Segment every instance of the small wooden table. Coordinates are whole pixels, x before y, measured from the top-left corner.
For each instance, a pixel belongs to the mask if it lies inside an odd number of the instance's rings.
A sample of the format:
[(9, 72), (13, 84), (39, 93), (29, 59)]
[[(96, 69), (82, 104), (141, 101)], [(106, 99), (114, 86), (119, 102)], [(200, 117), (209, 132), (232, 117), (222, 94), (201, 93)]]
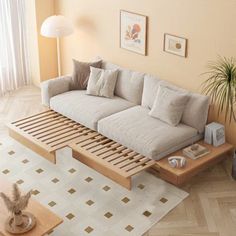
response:
[[(45, 207), (43, 206), (35, 200), (30, 198), (29, 205), (27, 209), (27, 210), (35, 216), (37, 220), (37, 223), (35, 227), (30, 231), (26, 233), (20, 235), (33, 236), (40, 236), (44, 235), (48, 233), (57, 226), (63, 222), (63, 220), (58, 216)], [(4, 204), (2, 199), (0, 199), (0, 236), (11, 236), (13, 235), (9, 233), (4, 230), (4, 225), (6, 218), (9, 214)], [(0, 191), (6, 193), (11, 193), (12, 191), (12, 185), (6, 180), (0, 178)]]
[[(197, 142), (206, 147), (210, 150), (210, 153), (204, 156), (199, 158), (200, 159), (193, 160), (189, 158), (182, 153), (183, 149), (179, 150), (156, 162), (156, 164), (153, 168), (157, 171), (158, 171), (161, 178), (173, 184), (178, 186), (181, 185), (186, 182), (192, 177), (197, 174), (201, 171), (227, 158), (227, 154), (233, 155), (234, 148), (233, 145), (226, 143), (218, 147), (216, 147), (207, 144), (202, 141)], [(169, 165), (168, 161), (168, 157), (170, 157), (171, 156), (181, 156), (186, 157), (187, 161), (186, 166), (183, 168), (173, 168)]]

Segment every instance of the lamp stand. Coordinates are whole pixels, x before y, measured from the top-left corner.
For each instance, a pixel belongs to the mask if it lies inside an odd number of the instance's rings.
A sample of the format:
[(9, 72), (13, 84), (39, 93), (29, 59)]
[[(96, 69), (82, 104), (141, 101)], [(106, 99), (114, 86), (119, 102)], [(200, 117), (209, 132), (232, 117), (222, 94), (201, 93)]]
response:
[(60, 52), (60, 40), (58, 36), (57, 38), (57, 56), (58, 70), (58, 75), (60, 78), (61, 74), (61, 67)]

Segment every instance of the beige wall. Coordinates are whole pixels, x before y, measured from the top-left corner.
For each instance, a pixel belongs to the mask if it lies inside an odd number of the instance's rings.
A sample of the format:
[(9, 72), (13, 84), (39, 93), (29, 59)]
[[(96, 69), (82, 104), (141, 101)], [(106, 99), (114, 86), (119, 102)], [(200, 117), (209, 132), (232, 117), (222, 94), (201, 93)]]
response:
[(26, 6), (26, 17), (28, 26), (27, 28), (28, 44), (29, 48), (30, 66), (31, 76), (33, 84), (40, 87), (40, 82), (57, 76), (57, 60), (56, 43), (56, 39), (47, 38), (42, 36), (40, 33), (41, 26), (44, 20), (48, 17), (55, 14), (55, 0), (28, 0)]
[(56, 39), (49, 38), (43, 37), (40, 33), (41, 26), (44, 20), (48, 17), (55, 14), (55, 7), (54, 0), (35, 0), (36, 15), (36, 19), (38, 38), (39, 59), (40, 73), (40, 82), (57, 76), (57, 70), (56, 43)]
[[(76, 28), (75, 33), (71, 36), (64, 38), (61, 45), (62, 57), (62, 69), (64, 74), (72, 72), (72, 64), (71, 59), (76, 58), (82, 60), (89, 60), (97, 55), (122, 66), (141, 71), (151, 73), (192, 91), (200, 92), (200, 84), (204, 79), (199, 75), (207, 69), (205, 67), (208, 60), (214, 60), (218, 54), (224, 56), (235, 56), (236, 50), (235, 11), (236, 7), (236, 0), (135, 0), (61, 0), (55, 0), (56, 12), (66, 16), (72, 20)], [(131, 11), (149, 16), (148, 43), (148, 56), (142, 56), (119, 48), (119, 13), (120, 9)], [(185, 37), (189, 40), (188, 53), (188, 58), (183, 58), (163, 52), (163, 37), (164, 33), (169, 33)], [(236, 145), (236, 125), (234, 121), (227, 129), (227, 138)], [(215, 119), (214, 115), (211, 119)]]

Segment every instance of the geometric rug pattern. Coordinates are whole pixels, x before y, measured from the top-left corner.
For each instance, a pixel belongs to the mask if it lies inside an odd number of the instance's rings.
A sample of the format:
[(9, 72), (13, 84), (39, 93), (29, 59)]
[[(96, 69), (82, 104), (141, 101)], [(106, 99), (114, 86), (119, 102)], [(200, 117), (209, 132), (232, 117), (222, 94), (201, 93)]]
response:
[(164, 216), (188, 196), (188, 193), (176, 187), (161, 180), (146, 171), (134, 176), (132, 184), (133, 184), (131, 192), (107, 178), (72, 158), (71, 151), (68, 147), (57, 152), (57, 165), (51, 163), (12, 139), (4, 135), (0, 137), (0, 176), (18, 184), (22, 190), (26, 191), (32, 189), (34, 198), (57, 214), (63, 218), (64, 222), (52, 231), (49, 235), (56, 236), (76, 236), (80, 235), (113, 236), (141, 236), (146, 232)]

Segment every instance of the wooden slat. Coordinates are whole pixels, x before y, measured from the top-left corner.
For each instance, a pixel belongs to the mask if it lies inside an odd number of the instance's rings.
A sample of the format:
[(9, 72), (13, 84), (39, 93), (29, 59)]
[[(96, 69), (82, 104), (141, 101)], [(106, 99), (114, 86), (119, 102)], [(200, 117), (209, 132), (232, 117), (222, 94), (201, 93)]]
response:
[(26, 127), (27, 126), (39, 123), (40, 122), (44, 121), (44, 122), (51, 118), (55, 118), (59, 117), (59, 114), (52, 113), (41, 117), (36, 117), (38, 118), (33, 119), (30, 121), (26, 121), (19, 123), (21, 124), (16, 124), (17, 127), (21, 128), (21, 129)]
[(48, 145), (52, 146), (56, 143), (55, 142), (57, 143), (58, 141), (59, 143), (64, 140), (68, 140), (67, 139), (72, 137), (73, 136), (74, 138), (74, 134), (77, 138), (77, 136), (82, 133), (78, 132), (78, 130), (74, 129), (75, 130), (71, 130), (65, 133), (63, 133), (54, 137), (47, 139), (42, 142), (44, 142)]
[(54, 120), (52, 124), (51, 123), (47, 123), (37, 127), (37, 126), (33, 128), (31, 127), (30, 129), (29, 127), (26, 129), (24, 129), (25, 132), (32, 133), (36, 131), (38, 131), (42, 129), (52, 127), (54, 125), (63, 125), (63, 122), (68, 121), (70, 122), (68, 123), (72, 123), (72, 121), (70, 119), (66, 118), (60, 118), (55, 120)]
[(71, 120), (67, 119), (69, 120), (64, 121), (62, 125), (60, 122), (54, 125), (50, 125), (44, 128), (29, 131), (28, 133), (36, 137), (39, 135), (44, 134), (46, 132), (53, 132), (51, 133), (55, 132), (52, 130), (59, 128), (64, 128), (72, 126), (76, 124), (75, 122), (71, 122)]
[(80, 146), (84, 148), (87, 150), (89, 150), (97, 147), (98, 146), (103, 145), (109, 142), (110, 142), (110, 140), (104, 137), (102, 137), (92, 142), (85, 145)]
[(90, 130), (83, 128), (85, 129), (80, 129), (75, 127), (76, 126), (71, 127), (68, 129), (64, 129), (68, 131), (66, 132), (62, 132), (61, 134), (57, 134), (55, 131), (54, 135), (52, 135), (49, 137), (44, 137), (44, 139), (39, 139), (49, 145), (54, 142), (62, 139), (63, 138), (67, 137), (76, 133), (79, 134), (86, 133), (86, 131), (90, 131)]
[(116, 150), (116, 148), (122, 147), (120, 144), (116, 143), (114, 143), (111, 147), (107, 148), (104, 149), (106, 150), (102, 149), (98, 151), (92, 153), (96, 154), (98, 156), (99, 156), (105, 153), (110, 150)]
[(66, 141), (62, 143), (60, 143), (52, 147), (52, 150), (58, 150), (66, 146), (70, 146), (73, 142), (74, 144), (75, 139), (83, 139), (87, 137), (87, 135), (89, 135), (91, 131), (92, 130), (88, 131), (85, 133), (83, 133), (72, 139)]
[(128, 164), (130, 159), (134, 160), (132, 159), (139, 154), (136, 154), (138, 153), (132, 152), (130, 153), (126, 156), (123, 155), (118, 158), (114, 160), (110, 161), (113, 165), (115, 165), (119, 166), (119, 167), (127, 164), (127, 162)]
[(44, 132), (43, 134), (33, 135), (34, 136), (39, 139), (43, 141), (44, 141), (50, 138), (55, 136), (56, 135), (60, 135), (58, 134), (64, 133), (71, 130), (71, 128), (76, 128), (76, 125), (67, 125), (65, 129), (65, 126), (60, 126), (52, 130)]
[(153, 160), (148, 160), (150, 161), (146, 162), (144, 166), (138, 166), (138, 167), (127, 172), (126, 177), (130, 177), (138, 173), (151, 167), (155, 165), (156, 162)]
[(87, 131), (83, 133), (76, 133), (69, 136), (53, 142), (51, 143), (50, 144), (51, 147), (59, 146), (61, 144), (65, 144), (65, 146), (67, 142), (71, 142), (74, 138), (77, 138), (84, 135), (85, 134), (91, 132), (89, 131), (91, 130)]
[(105, 139), (107, 142), (107, 139), (101, 135), (100, 135), (98, 136), (97, 136), (94, 138), (88, 140), (81, 145), (81, 147), (88, 149), (92, 147), (95, 147), (93, 146), (99, 144)]
[(131, 164), (136, 162), (144, 158), (145, 157), (141, 155), (137, 155), (133, 157), (131, 157), (125, 161), (118, 164), (116, 165), (120, 168), (124, 168), (125, 169), (126, 167), (131, 165)]
[(73, 140), (73, 143), (70, 144), (70, 146), (73, 150), (74, 147), (76, 150), (77, 145), (82, 143), (92, 138), (92, 140), (95, 136), (96, 137), (101, 135), (91, 130), (90, 133), (86, 134), (88, 135), (81, 136)]
[(123, 146), (116, 148), (115, 152), (114, 150), (111, 150), (105, 153), (100, 155), (100, 158), (105, 159), (107, 161), (111, 160), (109, 159), (113, 160), (115, 156), (121, 154), (124, 150), (128, 150), (124, 147)]
[(128, 172), (129, 171), (139, 166), (141, 166), (150, 160), (149, 158), (143, 157), (139, 159), (138, 162), (135, 162), (131, 163), (128, 165), (124, 167), (121, 167), (122, 169)]
[(50, 113), (55, 113), (55, 112), (51, 110), (47, 110), (49, 111), (46, 111), (36, 114), (29, 116), (25, 118), (23, 118), (19, 120), (12, 122), (12, 124), (17, 125), (15, 124), (20, 124), (21, 122), (25, 122), (27, 120), (31, 121), (31, 120), (36, 118), (37, 117), (41, 117), (46, 115)]
[(95, 153), (96, 153), (98, 156), (100, 152), (98, 151), (102, 151), (101, 150), (106, 152), (107, 150), (107, 148), (109, 148), (114, 145), (117, 144), (117, 143), (108, 139), (105, 141), (107, 142), (100, 145), (90, 149), (90, 152)]
[(58, 122), (58, 121), (63, 122), (63, 121), (69, 119), (65, 117), (59, 117), (61, 116), (55, 118), (51, 118), (49, 119), (45, 122), (43, 121), (29, 125), (26, 124), (22, 127), (18, 127), (21, 129), (25, 131), (27, 131), (31, 130), (35, 128), (39, 128), (39, 129), (44, 127), (46, 125), (52, 125)]

